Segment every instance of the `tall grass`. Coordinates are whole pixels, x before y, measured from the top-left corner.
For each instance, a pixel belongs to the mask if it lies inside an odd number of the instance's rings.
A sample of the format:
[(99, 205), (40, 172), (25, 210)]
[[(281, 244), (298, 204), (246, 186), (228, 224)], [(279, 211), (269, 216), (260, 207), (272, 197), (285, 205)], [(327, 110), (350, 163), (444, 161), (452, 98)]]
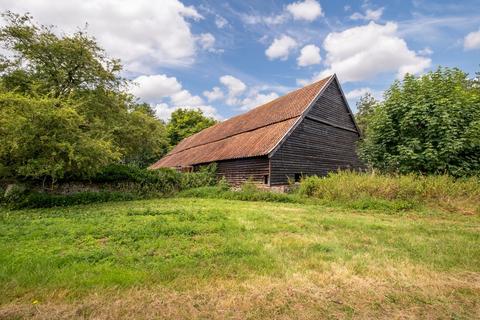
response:
[(457, 179), (447, 175), (425, 176), (411, 174), (405, 175), (386, 175), (374, 173), (362, 173), (350, 171), (339, 171), (323, 177), (312, 176), (306, 178), (302, 181), (298, 192), (303, 195), (329, 201), (334, 201), (360, 205), (367, 203), (389, 201), (408, 208), (420, 204), (445, 210), (465, 213), (469, 214), (480, 213), (480, 179), (476, 177)]

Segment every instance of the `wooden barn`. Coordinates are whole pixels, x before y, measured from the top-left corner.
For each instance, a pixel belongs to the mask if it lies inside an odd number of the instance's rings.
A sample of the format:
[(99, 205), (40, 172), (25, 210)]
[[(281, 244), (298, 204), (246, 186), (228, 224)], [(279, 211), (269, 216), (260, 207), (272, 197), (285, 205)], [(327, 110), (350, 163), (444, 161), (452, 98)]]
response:
[(195, 170), (200, 166), (216, 162), (218, 166), (218, 174), (225, 177), (231, 184), (238, 185), (251, 177), (256, 183), (268, 186), (280, 186), (288, 184), (289, 178), (297, 181), (304, 175), (324, 175), (333, 170), (344, 169), (358, 169), (362, 167), (356, 153), (356, 146), (360, 133), (336, 76), (332, 75), (315, 83), (294, 91), (249, 111), (217, 124), (183, 140), (168, 154), (150, 167), (150, 169), (169, 167), (184, 171)]

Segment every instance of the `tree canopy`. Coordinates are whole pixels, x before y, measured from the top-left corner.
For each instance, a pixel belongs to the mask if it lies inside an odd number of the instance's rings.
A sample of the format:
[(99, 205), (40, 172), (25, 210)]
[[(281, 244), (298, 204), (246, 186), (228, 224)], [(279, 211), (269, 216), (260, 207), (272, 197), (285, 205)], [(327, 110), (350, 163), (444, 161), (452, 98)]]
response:
[(109, 58), (96, 42), (82, 30), (70, 35), (57, 35), (52, 28), (36, 24), (30, 16), (8, 12), (3, 14), (6, 23), (0, 30), (0, 42), (5, 53), (0, 57), (0, 174), (4, 176), (34, 178), (49, 178), (53, 181), (61, 178), (76, 177), (89, 177), (111, 162), (131, 163), (145, 167), (164, 155), (168, 149), (168, 139), (164, 122), (156, 119), (149, 105), (138, 103), (126, 90), (128, 81), (120, 77), (121, 65), (118, 60)]
[(360, 149), (361, 156), (371, 166), (384, 171), (405, 173), (410, 172), (429, 174), (447, 173), (457, 176), (480, 174), (480, 90), (477, 79), (472, 79), (459, 69), (441, 68), (418, 77), (408, 75), (401, 81), (397, 81), (386, 91), (384, 101), (376, 105), (372, 112), (364, 118), (368, 125)]
[(177, 110), (172, 113), (171, 118), (167, 126), (167, 133), (171, 146), (175, 145), (185, 138), (198, 132), (215, 124), (216, 122), (214, 119), (204, 116), (203, 112), (199, 109), (195, 110), (182, 108)]

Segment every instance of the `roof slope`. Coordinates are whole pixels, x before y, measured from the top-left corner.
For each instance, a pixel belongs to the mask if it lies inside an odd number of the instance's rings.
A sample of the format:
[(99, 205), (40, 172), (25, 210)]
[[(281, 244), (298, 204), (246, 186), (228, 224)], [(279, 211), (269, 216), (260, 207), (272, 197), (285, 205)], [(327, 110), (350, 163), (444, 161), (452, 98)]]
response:
[(331, 76), (297, 90), (296, 90), (247, 112), (219, 123), (183, 140), (168, 154), (150, 167), (151, 170), (163, 167), (170, 167), (187, 166), (221, 160), (233, 159), (267, 155), (281, 140), (290, 130), (322, 90), (330, 82)]

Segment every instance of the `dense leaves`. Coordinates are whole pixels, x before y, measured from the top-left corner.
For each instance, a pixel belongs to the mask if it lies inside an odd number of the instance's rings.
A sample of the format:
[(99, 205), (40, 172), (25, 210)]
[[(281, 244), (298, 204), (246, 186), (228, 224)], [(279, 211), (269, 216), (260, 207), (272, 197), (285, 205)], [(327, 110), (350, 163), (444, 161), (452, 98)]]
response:
[(78, 113), (73, 102), (49, 98), (28, 98), (14, 93), (5, 93), (0, 95), (0, 160), (3, 176), (19, 176), (36, 178), (49, 177), (54, 181), (68, 174), (74, 174), (84, 176), (89, 176), (95, 173), (103, 166), (120, 158), (120, 154), (109, 135), (99, 135), (93, 130), (88, 130), (88, 123), (84, 117)]
[(386, 91), (383, 103), (377, 105), (368, 117), (368, 126), (360, 150), (362, 156), (372, 167), (387, 171), (397, 171), (401, 173), (413, 172), (430, 174), (447, 173), (457, 176), (480, 174), (480, 91), (477, 81), (469, 79), (467, 74), (457, 69), (440, 68), (420, 77), (408, 75), (401, 81), (397, 81)]
[(4, 51), (0, 65), (0, 177), (46, 179), (52, 182), (67, 178), (89, 178), (109, 164), (120, 162), (133, 164), (144, 167), (161, 158), (168, 151), (168, 141), (165, 124), (156, 118), (149, 105), (136, 103), (126, 90), (128, 82), (119, 75), (121, 66), (118, 60), (110, 59), (91, 37), (80, 31), (70, 35), (59, 35), (50, 27), (36, 25), (29, 15), (21, 16), (8, 12), (2, 15), (6, 23), (0, 30), (0, 42)]
[(185, 138), (198, 132), (215, 124), (216, 122), (214, 119), (204, 116), (201, 110), (178, 109), (172, 113), (170, 121), (167, 125), (167, 132), (169, 139), (171, 145), (173, 146), (177, 144)]

